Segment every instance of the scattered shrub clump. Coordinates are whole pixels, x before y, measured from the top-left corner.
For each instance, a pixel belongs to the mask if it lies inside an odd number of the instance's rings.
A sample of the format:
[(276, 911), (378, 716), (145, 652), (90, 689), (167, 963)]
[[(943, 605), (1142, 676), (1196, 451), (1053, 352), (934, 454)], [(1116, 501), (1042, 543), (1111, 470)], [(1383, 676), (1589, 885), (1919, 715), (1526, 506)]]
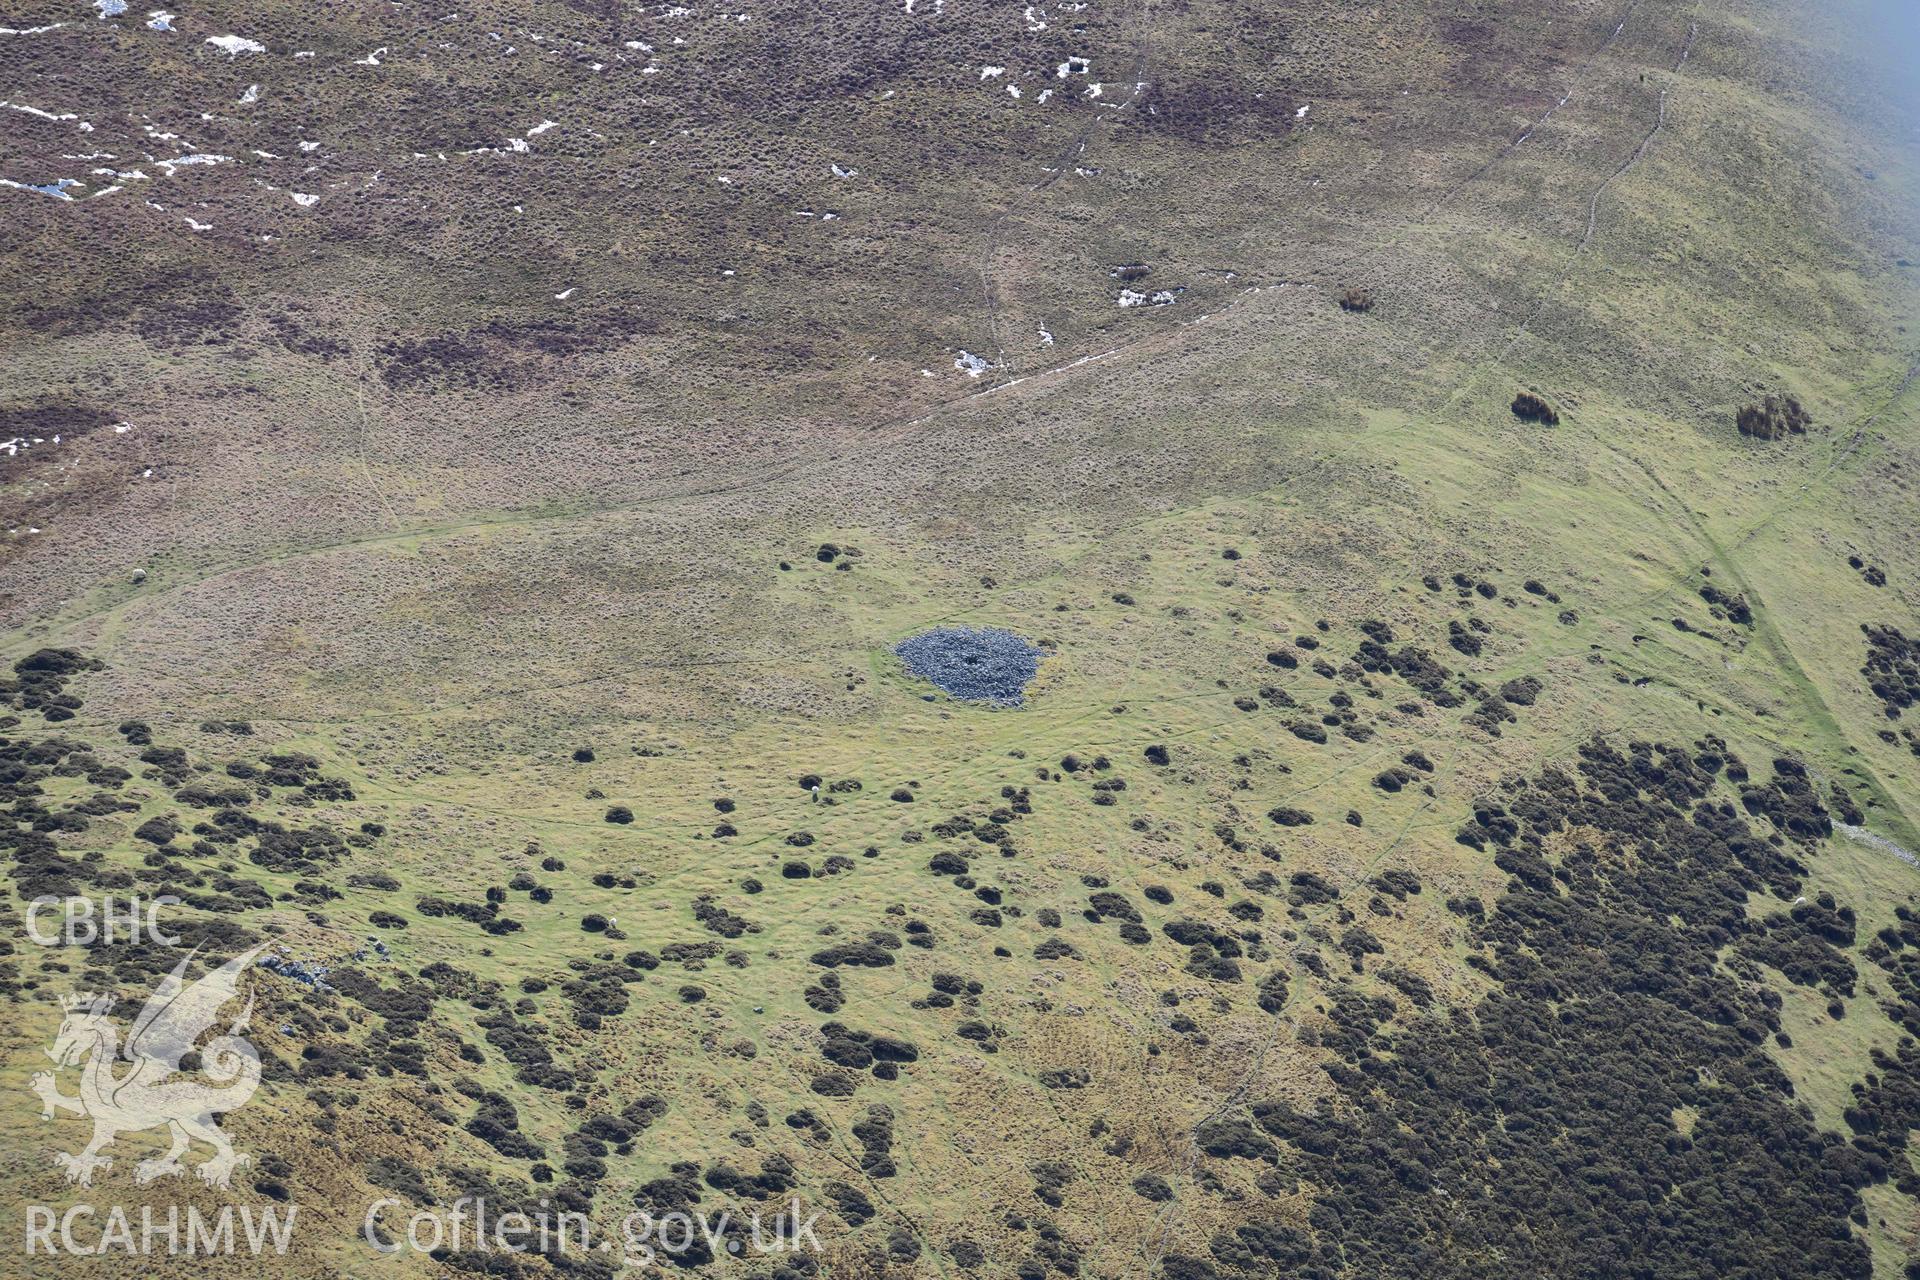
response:
[(1783, 439), (1791, 435), (1804, 434), (1811, 423), (1810, 417), (1797, 398), (1791, 395), (1777, 395), (1769, 394), (1762, 402), (1741, 407), (1736, 416), (1736, 426), (1742, 436), (1770, 441)]
[(1560, 420), (1558, 414), (1548, 402), (1532, 392), (1522, 392), (1517, 394), (1511, 405), (1511, 410), (1515, 417), (1523, 421), (1532, 422), (1547, 426), (1557, 426)]
[(1868, 642), (1867, 660), (1861, 670), (1873, 695), (1882, 702), (1887, 719), (1897, 719), (1920, 699), (1920, 646), (1895, 627), (1862, 624), (1861, 629)]

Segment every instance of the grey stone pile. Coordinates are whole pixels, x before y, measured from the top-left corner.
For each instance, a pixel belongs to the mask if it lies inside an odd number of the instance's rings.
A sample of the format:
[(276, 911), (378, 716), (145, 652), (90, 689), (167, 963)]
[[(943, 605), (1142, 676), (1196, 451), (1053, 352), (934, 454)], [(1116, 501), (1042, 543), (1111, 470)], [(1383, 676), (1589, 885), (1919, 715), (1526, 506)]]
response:
[(1021, 706), (1026, 686), (1036, 674), (1042, 651), (1025, 638), (1013, 632), (997, 628), (939, 627), (911, 637), (894, 648), (911, 675), (925, 680), (956, 699), (1006, 706)]
[(261, 967), (322, 993), (330, 993), (334, 990), (325, 979), (331, 970), (326, 966), (295, 960), (268, 953), (256, 962)]

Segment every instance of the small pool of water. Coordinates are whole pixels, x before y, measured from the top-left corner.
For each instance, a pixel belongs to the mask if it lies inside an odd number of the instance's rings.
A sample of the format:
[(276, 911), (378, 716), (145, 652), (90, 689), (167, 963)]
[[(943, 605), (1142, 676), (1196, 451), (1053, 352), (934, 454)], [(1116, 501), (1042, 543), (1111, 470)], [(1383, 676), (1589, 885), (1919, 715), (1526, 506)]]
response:
[(66, 201), (72, 201), (74, 197), (68, 193), (68, 188), (79, 185), (78, 180), (70, 178), (61, 178), (49, 183), (26, 183), (9, 180), (0, 180), (0, 184)]

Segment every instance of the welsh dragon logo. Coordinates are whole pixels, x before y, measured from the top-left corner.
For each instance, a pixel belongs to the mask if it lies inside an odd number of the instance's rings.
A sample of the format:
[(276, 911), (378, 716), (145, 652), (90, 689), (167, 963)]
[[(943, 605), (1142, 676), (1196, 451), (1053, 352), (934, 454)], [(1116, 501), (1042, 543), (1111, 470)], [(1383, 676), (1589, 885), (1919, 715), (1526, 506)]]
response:
[(108, 1015), (114, 1001), (106, 995), (77, 994), (61, 999), (65, 1017), (48, 1054), (60, 1068), (81, 1065), (78, 1097), (61, 1094), (54, 1073), (38, 1072), (30, 1082), (48, 1121), (60, 1110), (93, 1120), (92, 1140), (77, 1154), (57, 1153), (55, 1158), (71, 1182), (90, 1187), (95, 1172), (110, 1169), (113, 1160), (101, 1153), (119, 1134), (166, 1126), (172, 1142), (167, 1153), (136, 1165), (135, 1182), (142, 1184), (185, 1171), (181, 1159), (196, 1140), (214, 1147), (214, 1155), (197, 1165), (194, 1172), (211, 1187), (227, 1189), (234, 1169), (251, 1163), (251, 1157), (235, 1151), (214, 1118), (243, 1106), (258, 1088), (262, 1070), (256, 1048), (239, 1033), (247, 1026), (253, 1006), (252, 996), (227, 1030), (198, 1050), (198, 1072), (213, 1083), (196, 1081), (191, 1064), (183, 1065), (201, 1035), (216, 1024), (221, 1010), (239, 995), (240, 976), (264, 947), (263, 943), (188, 986), (184, 979), (191, 952), (159, 984), (131, 1025), (124, 1044)]

